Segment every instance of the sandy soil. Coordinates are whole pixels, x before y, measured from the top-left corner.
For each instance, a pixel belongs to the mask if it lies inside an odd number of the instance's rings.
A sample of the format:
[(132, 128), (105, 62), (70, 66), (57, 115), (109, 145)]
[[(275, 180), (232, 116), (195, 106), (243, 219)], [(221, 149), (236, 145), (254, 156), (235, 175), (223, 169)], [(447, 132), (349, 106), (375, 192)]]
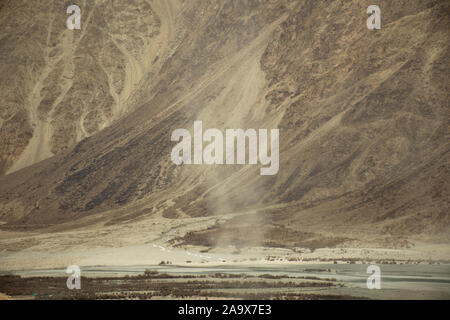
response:
[(206, 229), (219, 221), (223, 223), (234, 216), (194, 218), (167, 219), (158, 215), (136, 221), (108, 226), (97, 224), (68, 231), (62, 231), (65, 225), (33, 231), (24, 231), (4, 230), (0, 231), (0, 271), (56, 268), (64, 268), (70, 265), (89, 266), (101, 265), (116, 266), (139, 265), (157, 265), (163, 261), (176, 265), (198, 265), (241, 264), (264, 265), (274, 264), (328, 263), (335, 261), (339, 263), (370, 262), (386, 262), (407, 263), (448, 261), (450, 256), (448, 245), (428, 245), (424, 243), (417, 243), (410, 249), (387, 249), (358, 247), (326, 248), (312, 250), (305, 248), (270, 248), (266, 247), (236, 248), (231, 246), (211, 248), (196, 246), (173, 246), (173, 240), (191, 231)]

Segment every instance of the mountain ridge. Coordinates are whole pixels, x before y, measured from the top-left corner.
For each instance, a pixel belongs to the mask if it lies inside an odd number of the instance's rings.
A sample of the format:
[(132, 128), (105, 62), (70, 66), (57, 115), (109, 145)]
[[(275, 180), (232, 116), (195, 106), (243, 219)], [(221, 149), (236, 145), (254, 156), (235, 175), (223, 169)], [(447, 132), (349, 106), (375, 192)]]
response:
[[(448, 47), (450, 7), (445, 1), (380, 1), (383, 22), (381, 30), (367, 31), (365, 9), (371, 3), (352, 1), (322, 2), (321, 1), (168, 1), (164, 10), (164, 1), (137, 1), (126, 6), (131, 12), (134, 5), (147, 3), (154, 14), (162, 38), (171, 37), (172, 45), (163, 39), (155, 40), (167, 55), (163, 60), (153, 48), (145, 58), (151, 62), (146, 68), (129, 62), (126, 68), (140, 80), (131, 80), (128, 111), (104, 127), (51, 158), (0, 178), (0, 220), (5, 222), (1, 229), (29, 228), (69, 229), (92, 223), (107, 226), (156, 219), (217, 218), (217, 223), (174, 237), (174, 241), (186, 244), (228, 244), (241, 245), (334, 247), (363, 243), (388, 247), (408, 247), (412, 241), (448, 242), (450, 189), (449, 124), (448, 112), (450, 51)], [(257, 166), (175, 166), (170, 160), (170, 134), (177, 128), (192, 129), (193, 120), (202, 120), (207, 128), (280, 128), (280, 172), (274, 177), (261, 177)]]

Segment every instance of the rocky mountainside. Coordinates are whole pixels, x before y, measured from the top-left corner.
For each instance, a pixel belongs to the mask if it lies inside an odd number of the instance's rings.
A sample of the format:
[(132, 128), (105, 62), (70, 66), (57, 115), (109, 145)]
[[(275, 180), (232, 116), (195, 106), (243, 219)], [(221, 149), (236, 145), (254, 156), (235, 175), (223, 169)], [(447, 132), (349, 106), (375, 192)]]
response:
[[(450, 219), (449, 201), (450, 197), (450, 80), (450, 3), (446, 1), (377, 1), (382, 11), (382, 29), (369, 31), (366, 26), (368, 1), (161, 0), (145, 1), (86, 1), (82, 2), (82, 30), (65, 29), (67, 1), (39, 0), (33, 8), (26, 1), (4, 1), (0, 10), (1, 94), (1, 138), (0, 217), (4, 229), (58, 226), (65, 229), (98, 223), (112, 225), (148, 219), (187, 219), (191, 217), (220, 217), (214, 225), (182, 234), (174, 242), (212, 246), (217, 244), (325, 247), (349, 245), (362, 242), (384, 247), (408, 246), (412, 240), (448, 243)], [(192, 129), (194, 120), (202, 120), (204, 128), (280, 128), (280, 172), (275, 176), (260, 176), (258, 166), (245, 165), (225, 166), (177, 166), (171, 162), (171, 133), (178, 128)]]
[(96, 133), (112, 123), (130, 108), (129, 101), (144, 72), (151, 72), (150, 62), (145, 59), (157, 42), (161, 24), (150, 5), (145, 1), (112, 2), (108, 1), (86, 1), (82, 3), (82, 29), (78, 31), (69, 30), (64, 26), (69, 15), (65, 13), (71, 1), (48, 1), (37, 1), (32, 5), (26, 1), (4, 1), (0, 16), (0, 24), (2, 31), (0, 51), (1, 57), (1, 111), (2, 125), (0, 135), (1, 173), (9, 173), (71, 149), (77, 142)]

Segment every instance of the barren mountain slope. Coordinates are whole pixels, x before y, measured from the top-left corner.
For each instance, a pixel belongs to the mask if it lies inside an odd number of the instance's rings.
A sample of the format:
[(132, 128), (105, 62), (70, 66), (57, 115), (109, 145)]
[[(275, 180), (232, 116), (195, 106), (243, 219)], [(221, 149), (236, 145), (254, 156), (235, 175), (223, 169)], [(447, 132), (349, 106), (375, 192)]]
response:
[(151, 48), (162, 42), (158, 38), (161, 24), (158, 17), (146, 1), (139, 0), (115, 2), (105, 1), (81, 1), (81, 30), (68, 30), (65, 22), (70, 17), (65, 11), (72, 1), (35, 0), (32, 5), (27, 1), (15, 1), (4, 1), (0, 14), (0, 25), (2, 30), (0, 51), (1, 57), (0, 74), (1, 114), (0, 173), (9, 173), (70, 149), (78, 142), (106, 127), (128, 110), (128, 101), (142, 78), (142, 72), (150, 72), (150, 65), (146, 59)]
[[(161, 46), (170, 54), (162, 61), (156, 50), (132, 54), (129, 47), (140, 41), (124, 36), (122, 45), (111, 37), (119, 52), (116, 57), (135, 78), (128, 108), (133, 111), (99, 132), (92, 134), (112, 121), (101, 122), (74, 147), (75, 137), (51, 147), (62, 151), (52, 158), (0, 178), (0, 220), (5, 221), (4, 229), (28, 226), (34, 228), (64, 223), (61, 227), (69, 228), (96, 223), (110, 225), (146, 220), (187, 219), (191, 217), (223, 217), (215, 224), (185, 231), (172, 241), (179, 243), (213, 246), (219, 244), (316, 247), (346, 246), (364, 242), (383, 247), (402, 247), (414, 240), (449, 243), (450, 157), (449, 131), (450, 5), (447, 1), (378, 1), (382, 11), (382, 30), (370, 31), (365, 25), (368, 1), (199, 1), (148, 1), (149, 11), (159, 14), (158, 32), (177, 35), (172, 42)], [(276, 176), (260, 176), (258, 166), (175, 166), (170, 160), (172, 131), (178, 128), (192, 129), (193, 120), (202, 120), (204, 128), (280, 128), (280, 170)], [(113, 96), (110, 84), (114, 75), (106, 71), (103, 75), (107, 82), (93, 81), (99, 89), (96, 100), (82, 105), (93, 112), (104, 112), (106, 119), (115, 119), (104, 110)], [(154, 67), (132, 62), (139, 54), (159, 65)], [(68, 127), (61, 122), (65, 137), (70, 136), (70, 125), (78, 125), (83, 117), (75, 116)], [(100, 75), (94, 70), (86, 71), (82, 79)], [(23, 139), (9, 145), (25, 147), (27, 139)], [(21, 126), (32, 137), (33, 125)], [(29, 111), (20, 101), (18, 107), (26, 116)], [(79, 95), (92, 94), (94, 87), (84, 91), (80, 88)], [(57, 120), (69, 117), (62, 109)], [(85, 38), (97, 31), (87, 28)], [(101, 23), (92, 16), (90, 25)], [(11, 119), (10, 124), (18, 125), (18, 119)], [(96, 50), (91, 59), (101, 56)], [(25, 93), (35, 90), (30, 86)]]

